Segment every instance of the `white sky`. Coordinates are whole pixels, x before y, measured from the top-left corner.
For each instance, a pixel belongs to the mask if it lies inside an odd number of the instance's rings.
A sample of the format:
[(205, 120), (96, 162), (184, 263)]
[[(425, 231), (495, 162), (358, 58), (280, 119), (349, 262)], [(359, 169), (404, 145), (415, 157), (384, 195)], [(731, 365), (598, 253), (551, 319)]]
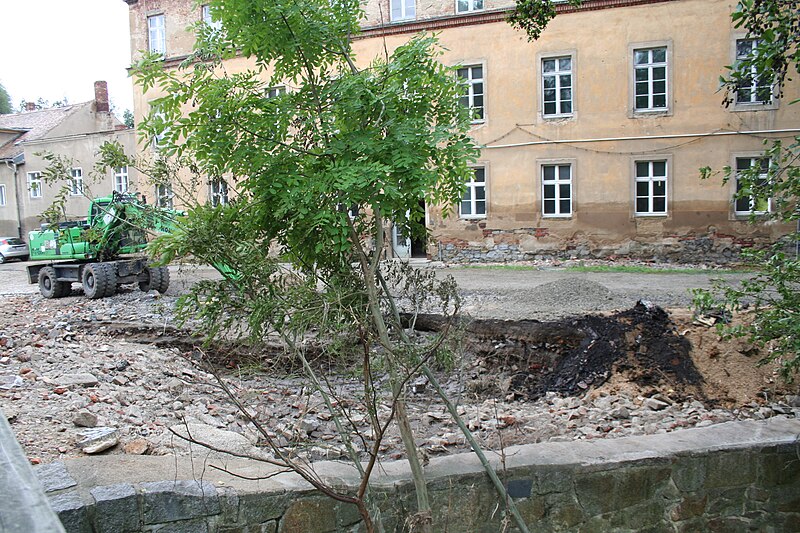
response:
[(133, 110), (132, 85), (126, 69), (130, 64), (130, 50), (128, 5), (122, 0), (0, 0), (0, 82), (10, 94), (12, 106), (17, 108), (21, 100), (35, 101), (40, 97), (51, 102), (67, 98), (69, 103), (85, 102), (94, 99), (94, 82), (100, 80), (108, 81), (110, 101), (119, 117), (125, 109)]

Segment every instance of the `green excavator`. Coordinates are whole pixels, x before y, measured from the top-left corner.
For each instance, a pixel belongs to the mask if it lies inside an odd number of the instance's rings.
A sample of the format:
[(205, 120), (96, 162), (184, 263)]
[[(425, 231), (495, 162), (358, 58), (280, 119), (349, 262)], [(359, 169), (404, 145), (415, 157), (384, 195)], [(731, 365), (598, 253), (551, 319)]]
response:
[(170, 231), (183, 212), (149, 205), (134, 194), (113, 192), (111, 196), (91, 200), (87, 219), (44, 226), (42, 230), (29, 232), (30, 261), (48, 261), (48, 263), (28, 265), (27, 270), (30, 283), (38, 283), (41, 294), (47, 298), (58, 298), (71, 294), (73, 283), (80, 283), (85, 296), (92, 299), (101, 298), (115, 294), (119, 285), (137, 283), (142, 291), (156, 290), (163, 293), (168, 290), (170, 278), (167, 266), (151, 266), (143, 253), (148, 241), (148, 232), (162, 233)]

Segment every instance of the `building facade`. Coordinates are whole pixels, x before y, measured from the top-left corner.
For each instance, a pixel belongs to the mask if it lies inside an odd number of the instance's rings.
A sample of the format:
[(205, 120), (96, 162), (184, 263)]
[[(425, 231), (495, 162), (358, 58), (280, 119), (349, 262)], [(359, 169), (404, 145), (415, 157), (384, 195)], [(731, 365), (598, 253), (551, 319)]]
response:
[[(445, 218), (436, 206), (426, 206), (431, 242), (413, 243), (394, 235), (395, 255), (421, 254), (450, 261), (500, 261), (558, 257), (600, 257), (623, 256), (691, 262), (734, 260), (742, 246), (773, 242), (792, 228), (772, 221), (750, 224), (750, 214), (769, 212), (770, 205), (735, 199), (737, 180), (700, 179), (700, 167), (741, 169), (766, 164), (760, 157), (766, 140), (792, 137), (800, 133), (800, 105), (787, 105), (800, 97), (800, 82), (790, 81), (780, 99), (768, 84), (754, 82), (739, 89), (727, 107), (718, 81), (728, 66), (751, 50), (755, 42), (731, 24), (734, 0), (584, 0), (582, 8), (558, 5), (558, 15), (535, 43), (505, 21), (512, 2), (501, 0), (367, 0), (362, 34), (354, 42), (355, 55), (363, 66), (421, 31), (436, 32), (444, 48), (442, 62), (457, 67), (470, 86), (462, 101), (474, 110), (473, 137), (483, 148), (457, 215)], [(195, 38), (186, 28), (209, 14), (189, 0), (124, 0), (129, 4), (133, 56), (146, 49), (164, 53), (166, 66), (177, 66), (190, 52)], [(147, 112), (147, 102), (159, 95), (155, 89), (145, 94), (137, 85), (134, 104), (138, 118)], [(249, 66), (244, 57), (225, 67), (230, 72)]]
[(86, 218), (90, 197), (110, 195), (112, 189), (122, 192), (134, 189), (138, 178), (135, 168), (121, 167), (100, 176), (93, 173), (98, 150), (105, 142), (118, 142), (131, 152), (136, 151), (135, 131), (127, 128), (110, 112), (106, 82), (96, 82), (95, 87), (95, 100), (67, 106), (41, 110), (31, 109), (21, 113), (0, 115), (0, 235), (27, 237), (28, 232), (40, 228), (42, 221), (40, 216), (52, 203), (64, 183), (47, 184), (41, 176), (50, 163), (44, 159), (44, 154), (51, 153), (68, 157), (74, 160), (64, 216), (67, 221)]

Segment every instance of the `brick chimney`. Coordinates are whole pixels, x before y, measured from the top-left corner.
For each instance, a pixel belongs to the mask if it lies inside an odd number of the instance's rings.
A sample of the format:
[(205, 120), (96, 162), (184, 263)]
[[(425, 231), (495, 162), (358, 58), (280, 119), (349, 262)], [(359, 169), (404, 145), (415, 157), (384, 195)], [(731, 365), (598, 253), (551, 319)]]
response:
[(94, 84), (96, 112), (101, 113), (101, 112), (108, 113), (110, 110), (107, 83), (106, 81), (96, 81)]
[(25, 110), (28, 112), (36, 111), (38, 105), (34, 102), (27, 102), (26, 100), (25, 105)]

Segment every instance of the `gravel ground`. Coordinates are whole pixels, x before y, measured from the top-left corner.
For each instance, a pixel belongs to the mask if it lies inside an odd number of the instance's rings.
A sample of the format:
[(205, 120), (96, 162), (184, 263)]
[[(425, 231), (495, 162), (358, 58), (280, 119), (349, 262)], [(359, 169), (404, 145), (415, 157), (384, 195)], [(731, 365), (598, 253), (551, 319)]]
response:
[[(87, 300), (78, 294), (59, 300), (43, 300), (26, 281), (23, 263), (0, 264), (0, 294), (5, 302), (0, 309), (0, 404), (32, 462), (43, 462), (89, 453), (189, 453), (190, 448), (174, 431), (242, 453), (262, 454), (259, 436), (229, 403), (211, 375), (192, 362), (198, 353), (185, 346), (157, 346), (173, 323), (172, 309), (178, 294), (197, 279), (216, 277), (212, 269), (171, 267), (173, 283), (166, 296), (129, 290), (102, 300)], [(563, 398), (551, 393), (535, 402), (512, 401), (501, 392), (488, 395), (480, 387), (488, 378), (497, 380), (496, 370), (477, 360), (466, 359), (461, 367), (440, 376), (448, 393), (460, 403), (459, 410), (486, 447), (493, 448), (516, 443), (601, 438), (665, 432), (740, 418), (795, 416), (800, 412), (800, 398), (793, 396), (748, 401), (726, 409), (696, 398), (677, 398), (654, 390), (646, 395), (623, 386), (587, 392), (584, 396)], [(630, 307), (641, 298), (665, 307), (687, 306), (689, 287), (707, 287), (713, 274), (592, 274), (553, 269), (550, 264), (543, 270), (438, 267), (437, 275), (453, 274), (463, 291), (466, 311), (477, 317), (553, 319), (562, 316)], [(235, 367), (225, 377), (251, 412), (259, 417), (281, 445), (311, 459), (341, 457), (343, 447), (320, 397), (296, 378), (258, 372), (258, 367)], [(467, 449), (463, 439), (425, 383), (420, 381), (409, 399), (409, 413), (426, 454), (450, 453)], [(355, 399), (364, 391), (358, 379), (344, 376), (337, 379), (334, 392), (357, 430), (367, 430), (368, 413)], [(398, 435), (391, 431), (379, 450), (385, 459), (403, 456)], [(378, 415), (388, 414), (388, 407), (382, 407)], [(85, 434), (94, 430), (94, 442)]]

